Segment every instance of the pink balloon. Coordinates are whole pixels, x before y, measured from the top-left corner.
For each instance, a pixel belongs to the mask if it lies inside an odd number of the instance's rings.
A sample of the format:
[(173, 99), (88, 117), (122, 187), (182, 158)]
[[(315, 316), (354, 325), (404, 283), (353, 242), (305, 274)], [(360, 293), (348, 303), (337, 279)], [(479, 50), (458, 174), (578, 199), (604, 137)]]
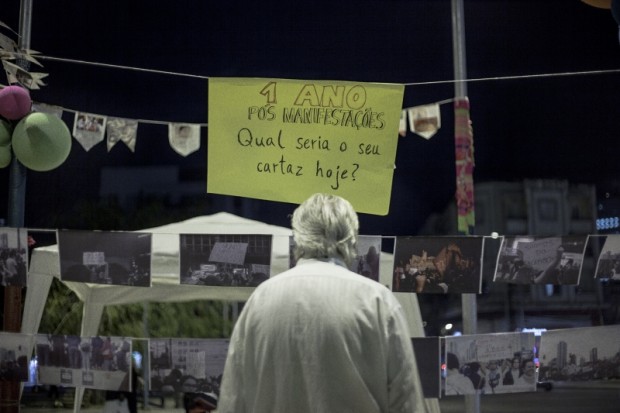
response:
[(1, 116), (8, 120), (17, 120), (22, 118), (28, 114), (31, 110), (32, 102), (28, 90), (19, 86), (9, 86), (0, 90), (0, 116)]

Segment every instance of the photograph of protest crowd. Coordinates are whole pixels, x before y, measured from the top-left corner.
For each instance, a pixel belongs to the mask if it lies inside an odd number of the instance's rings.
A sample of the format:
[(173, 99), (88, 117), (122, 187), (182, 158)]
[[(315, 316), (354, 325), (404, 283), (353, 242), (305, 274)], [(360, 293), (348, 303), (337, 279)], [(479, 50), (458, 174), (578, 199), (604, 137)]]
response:
[(75, 281), (89, 283), (122, 285), (146, 287), (151, 286), (151, 242), (152, 234), (135, 232), (76, 231), (61, 230), (57, 234), (60, 262), (60, 273), (62, 281)]
[(481, 267), (484, 237), (446, 237), (397, 237), (395, 243), (393, 278), (393, 284), (392, 288), (394, 292), (425, 293), (479, 293), (481, 286)]
[(0, 285), (7, 286), (26, 286), (27, 282), (27, 255), (28, 245), (27, 230), (22, 228), (0, 228)]
[(494, 281), (516, 284), (540, 284), (577, 285), (579, 281), (588, 236), (539, 237), (533, 236), (507, 236), (503, 238), (498, 257)]
[(127, 338), (105, 336), (83, 337), (71, 335), (65, 335), (37, 334), (35, 338), (39, 383), (52, 385), (75, 386), (106, 390), (129, 391), (131, 386), (132, 362), (132, 341)]
[(271, 263), (272, 235), (240, 234), (180, 234), (180, 284), (244, 287), (255, 287), (270, 277)]

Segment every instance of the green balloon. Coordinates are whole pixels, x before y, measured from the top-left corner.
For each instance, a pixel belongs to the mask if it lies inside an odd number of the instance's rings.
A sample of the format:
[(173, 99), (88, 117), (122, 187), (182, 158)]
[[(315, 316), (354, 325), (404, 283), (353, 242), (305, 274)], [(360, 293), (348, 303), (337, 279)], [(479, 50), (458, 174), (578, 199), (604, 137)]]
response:
[(10, 165), (12, 156), (11, 152), (11, 148), (10, 145), (3, 145), (5, 146), (0, 146), (0, 168), (4, 168)]
[(0, 119), (0, 147), (2, 147), (10, 144), (11, 140), (12, 130), (11, 126), (7, 121)]
[(13, 151), (16, 157), (23, 165), (32, 170), (39, 171), (48, 171), (54, 169), (62, 164), (67, 158), (71, 149), (71, 135), (69, 130), (65, 123), (55, 115), (39, 112), (34, 112), (20, 120), (12, 134), (12, 143)]

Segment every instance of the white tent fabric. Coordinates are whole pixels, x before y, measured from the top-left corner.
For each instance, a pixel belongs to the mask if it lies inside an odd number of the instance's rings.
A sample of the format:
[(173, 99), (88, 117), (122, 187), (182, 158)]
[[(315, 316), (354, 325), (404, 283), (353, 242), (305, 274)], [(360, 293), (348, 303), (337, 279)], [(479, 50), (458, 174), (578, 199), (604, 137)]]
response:
[[(179, 283), (179, 234), (259, 234), (272, 235), (271, 277), (280, 273), (289, 268), (289, 237), (293, 234), (291, 229), (244, 218), (227, 213), (218, 213), (213, 215), (197, 217), (180, 222), (138, 231), (152, 233), (151, 287), (140, 287), (107, 285), (73, 282), (64, 282), (84, 303), (81, 331), (81, 336), (97, 336), (100, 320), (105, 306), (143, 302), (174, 302), (199, 300), (245, 301), (254, 289), (247, 287), (227, 287), (183, 285)], [(57, 245), (34, 249), (29, 267), (28, 284), (21, 333), (33, 334), (37, 333), (53, 277), (60, 278), (60, 263)], [(416, 337), (425, 336), (416, 294), (396, 294), (405, 311), (412, 336)], [(392, 271), (392, 254), (381, 253), (381, 282), (385, 285), (389, 285)], [(74, 411), (79, 411), (84, 388), (77, 388)], [(438, 411), (438, 405), (428, 411)]]

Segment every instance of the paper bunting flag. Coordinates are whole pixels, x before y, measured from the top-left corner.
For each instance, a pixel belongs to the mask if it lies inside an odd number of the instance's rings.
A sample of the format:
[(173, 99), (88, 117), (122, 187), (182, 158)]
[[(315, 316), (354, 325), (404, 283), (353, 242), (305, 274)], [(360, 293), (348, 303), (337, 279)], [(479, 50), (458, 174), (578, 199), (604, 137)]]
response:
[[(5, 60), (2, 63), (6, 73), (9, 84), (13, 84), (17, 83), (31, 90), (40, 89), (40, 86), (46, 85), (40, 80), (44, 78), (48, 75), (47, 73), (29, 72), (17, 65)], [(26, 55), (19, 55), (23, 57)]]
[(136, 140), (138, 124), (137, 120), (126, 119), (122, 118), (109, 118), (107, 124), (107, 147), (108, 153), (118, 141), (124, 142), (131, 151), (134, 152)]
[(183, 156), (187, 156), (200, 148), (200, 125), (196, 124), (169, 123), (169, 138), (170, 146), (179, 154)]
[(103, 140), (104, 136), (107, 117), (99, 115), (80, 112), (76, 112), (73, 130), (73, 136), (82, 146), (87, 152), (94, 146)]
[(0, 34), (0, 49), (1, 49), (9, 54), (14, 52), (17, 50), (17, 46), (15, 42), (13, 40), (6, 36), (2, 34)]
[(429, 139), (436, 134), (441, 125), (439, 104), (429, 104), (431, 105), (426, 105), (409, 108), (407, 108), (409, 119), (410, 130), (426, 139)]
[(399, 128), (399, 134), (402, 138), (406, 136), (407, 128), (406, 124), (407, 122), (407, 110), (402, 110), (400, 119)]
[(33, 105), (32, 108), (34, 112), (38, 112), (51, 114), (54, 115), (59, 118), (62, 118), (63, 110), (63, 108), (59, 106), (46, 104), (44, 103), (34, 103), (33, 101)]

